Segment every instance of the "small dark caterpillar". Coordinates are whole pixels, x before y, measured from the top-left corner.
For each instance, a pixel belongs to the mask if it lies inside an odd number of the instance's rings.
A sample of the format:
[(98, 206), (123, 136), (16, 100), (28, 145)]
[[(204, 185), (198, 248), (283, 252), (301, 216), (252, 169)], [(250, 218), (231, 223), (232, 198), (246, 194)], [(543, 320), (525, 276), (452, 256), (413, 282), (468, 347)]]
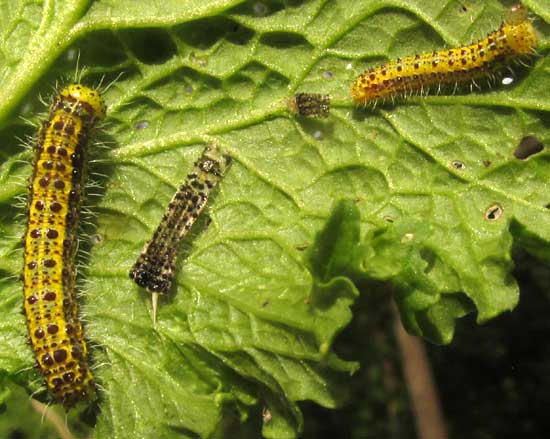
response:
[(485, 77), (490, 78), (513, 61), (533, 54), (538, 43), (538, 36), (527, 16), (527, 12), (522, 6), (513, 6), (510, 15), (510, 19), (501, 24), (498, 30), (491, 33), (485, 38), (467, 46), (407, 57), (366, 71), (357, 78), (351, 88), (351, 94), (354, 101), (359, 104), (375, 103), (385, 98), (406, 97), (415, 92), (426, 95), (432, 86), (453, 85), (470, 82), (475, 84), (474, 80)]
[(330, 110), (330, 96), (316, 93), (298, 93), (293, 98), (289, 99), (288, 104), (290, 111), (301, 116), (307, 116), (320, 117), (324, 118), (329, 116)]
[(24, 266), (22, 276), (24, 287), (24, 308), (30, 341), (36, 356), (36, 366), (42, 372), (48, 389), (54, 400), (68, 408), (84, 399), (92, 399), (95, 395), (95, 386), (92, 374), (87, 363), (87, 348), (78, 314), (75, 287), (75, 256), (78, 242), (77, 231), (85, 181), (87, 146), (94, 127), (106, 114), (106, 108), (98, 92), (79, 84), (71, 84), (60, 91), (51, 104), (48, 118), (40, 128), (36, 145), (33, 172), (29, 187), (28, 214), (27, 228), (24, 243)]
[(222, 153), (213, 145), (208, 145), (203, 152), (185, 181), (172, 198), (152, 238), (147, 242), (129, 274), (136, 283), (152, 294), (153, 310), (153, 318), (155, 322), (158, 296), (159, 293), (168, 293), (172, 284), (177, 253), (180, 241), (189, 231), (205, 207), (211, 192), (220, 180), (231, 162), (230, 156)]

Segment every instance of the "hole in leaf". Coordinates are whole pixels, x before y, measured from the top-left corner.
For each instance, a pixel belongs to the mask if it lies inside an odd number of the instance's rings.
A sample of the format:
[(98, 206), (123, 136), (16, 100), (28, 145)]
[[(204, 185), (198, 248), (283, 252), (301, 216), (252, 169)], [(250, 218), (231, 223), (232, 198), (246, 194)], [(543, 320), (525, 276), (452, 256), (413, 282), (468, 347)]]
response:
[(544, 145), (537, 137), (533, 136), (524, 136), (517, 147), (514, 152), (514, 156), (519, 159), (524, 160), (533, 155), (538, 153), (544, 149)]
[(455, 169), (460, 170), (464, 170), (466, 167), (464, 163), (460, 161), (456, 160), (452, 162), (452, 165)]
[(493, 221), (500, 219), (503, 214), (503, 208), (498, 204), (496, 203), (487, 208), (484, 215), (486, 220)]

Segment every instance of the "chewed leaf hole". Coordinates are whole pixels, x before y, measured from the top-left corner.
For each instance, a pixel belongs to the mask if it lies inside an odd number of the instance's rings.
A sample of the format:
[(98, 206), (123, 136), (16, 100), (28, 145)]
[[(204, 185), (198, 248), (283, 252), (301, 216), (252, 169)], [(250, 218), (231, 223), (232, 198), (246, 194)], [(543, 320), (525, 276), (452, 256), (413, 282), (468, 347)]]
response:
[(452, 163), (453, 168), (457, 169), (458, 170), (464, 170), (466, 167), (464, 163), (458, 160), (454, 160)]
[(544, 145), (537, 137), (533, 136), (524, 136), (520, 142), (513, 153), (515, 157), (519, 159), (524, 160), (531, 156), (540, 152), (544, 149)]
[(503, 214), (503, 209), (499, 204), (495, 203), (486, 209), (484, 216), (486, 220), (491, 221), (495, 221), (499, 219), (500, 219)]

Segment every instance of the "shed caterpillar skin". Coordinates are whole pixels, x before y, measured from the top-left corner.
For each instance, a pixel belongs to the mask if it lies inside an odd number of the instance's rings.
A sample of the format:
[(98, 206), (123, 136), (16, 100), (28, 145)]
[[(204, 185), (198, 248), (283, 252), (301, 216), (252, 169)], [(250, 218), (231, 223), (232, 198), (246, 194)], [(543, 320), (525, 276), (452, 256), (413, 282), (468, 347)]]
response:
[(75, 287), (76, 274), (75, 257), (78, 243), (77, 232), (86, 174), (87, 146), (94, 127), (106, 114), (106, 108), (98, 92), (80, 84), (72, 84), (63, 88), (54, 99), (49, 109), (49, 116), (39, 130), (29, 190), (27, 228), (24, 240), (24, 266), (22, 275), (24, 298), (24, 307), (30, 342), (35, 353), (37, 367), (41, 372), (53, 400), (69, 408), (81, 400), (92, 399), (95, 395), (95, 386), (92, 374), (87, 363), (87, 348), (78, 314)]
[(492, 32), (485, 38), (477, 42), (466, 46), (411, 56), (365, 71), (356, 79), (351, 88), (352, 99), (358, 104), (375, 103), (386, 98), (406, 97), (415, 92), (426, 95), (431, 87), (471, 83), (480, 78), (491, 77), (513, 61), (533, 54), (538, 43), (537, 33), (527, 16), (527, 10), (520, 6), (515, 6), (511, 9), (509, 19), (502, 23), (498, 30)]
[(288, 107), (291, 112), (300, 116), (309, 117), (318, 117), (325, 118), (329, 116), (330, 112), (330, 96), (325, 94), (313, 93), (298, 93), (288, 100)]
[(153, 310), (153, 321), (156, 321), (156, 313), (158, 293), (168, 293), (171, 287), (173, 279), (177, 253), (180, 241), (189, 231), (205, 207), (211, 192), (220, 180), (231, 162), (230, 156), (222, 153), (213, 145), (208, 145), (203, 152), (185, 181), (172, 198), (152, 238), (147, 242), (129, 274), (136, 283), (152, 294)]

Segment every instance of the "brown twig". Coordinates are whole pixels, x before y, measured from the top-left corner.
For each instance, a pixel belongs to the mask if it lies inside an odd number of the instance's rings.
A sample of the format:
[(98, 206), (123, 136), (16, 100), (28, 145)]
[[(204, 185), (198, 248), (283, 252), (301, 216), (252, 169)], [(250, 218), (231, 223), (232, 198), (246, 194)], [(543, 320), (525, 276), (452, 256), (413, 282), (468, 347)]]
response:
[(52, 425), (59, 435), (60, 439), (75, 439), (74, 437), (68, 428), (64, 420), (50, 407), (34, 399), (31, 399), (31, 404), (33, 409), (42, 416)]
[(401, 352), (405, 380), (407, 384), (419, 439), (448, 439), (447, 430), (440, 404), (437, 389), (434, 381), (424, 345), (420, 338), (411, 336), (406, 332), (402, 325), (397, 311), (394, 306), (395, 325), (394, 327), (398, 345)]

